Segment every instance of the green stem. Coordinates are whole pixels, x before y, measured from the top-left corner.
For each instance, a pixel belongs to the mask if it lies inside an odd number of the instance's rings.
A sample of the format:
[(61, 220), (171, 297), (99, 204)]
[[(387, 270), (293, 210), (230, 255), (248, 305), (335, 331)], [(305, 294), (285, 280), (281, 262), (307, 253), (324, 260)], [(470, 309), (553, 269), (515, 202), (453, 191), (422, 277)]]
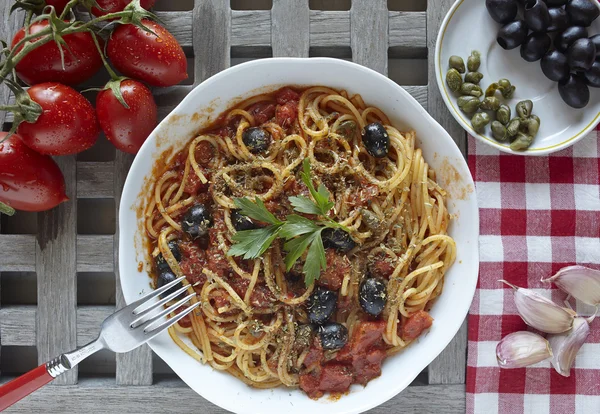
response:
[(10, 216), (13, 216), (15, 213), (15, 209), (1, 202), (0, 203), (0, 213)]
[(0, 105), (0, 111), (7, 111), (14, 112), (19, 110), (21, 108), (17, 105)]
[(59, 19), (64, 20), (73, 7), (79, 3), (79, 0), (70, 0), (66, 5), (63, 11), (59, 17)]
[(119, 78), (118, 76), (111, 67), (106, 60), (104, 53), (97, 39), (96, 33), (92, 32), (91, 33), (92, 37), (95, 45), (99, 53), (104, 66), (107, 71), (111, 77), (112, 80), (116, 80)]
[(33, 12), (32, 10), (28, 10), (26, 14), (25, 21), (25, 26), (27, 29), (28, 30), (31, 23), (32, 15), (33, 17)]

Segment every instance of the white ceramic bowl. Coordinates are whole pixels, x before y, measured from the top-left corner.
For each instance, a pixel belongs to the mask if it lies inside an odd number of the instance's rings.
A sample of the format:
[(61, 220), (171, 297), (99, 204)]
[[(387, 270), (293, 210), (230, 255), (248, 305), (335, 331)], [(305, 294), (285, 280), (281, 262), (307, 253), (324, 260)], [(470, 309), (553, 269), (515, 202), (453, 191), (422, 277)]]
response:
[(284, 85), (323, 85), (347, 90), (351, 93), (360, 93), (366, 102), (383, 110), (397, 127), (416, 130), (419, 144), (431, 166), (437, 171), (440, 183), (449, 191), (449, 210), (457, 218), (451, 223), (450, 234), (457, 242), (458, 254), (456, 262), (447, 274), (443, 292), (430, 311), (435, 320), (432, 329), (401, 353), (385, 360), (381, 377), (372, 380), (366, 387), (353, 386), (349, 394), (334, 402), (326, 397), (316, 401), (309, 399), (303, 392), (282, 387), (271, 390), (252, 389), (230, 375), (200, 364), (187, 355), (164, 333), (151, 341), (150, 346), (189, 386), (206, 399), (223, 408), (238, 413), (309, 413), (313, 414), (358, 413), (378, 405), (402, 391), (450, 342), (463, 322), (474, 294), (478, 272), (478, 212), (472, 179), (465, 160), (450, 137), (409, 94), (391, 80), (367, 68), (341, 60), (322, 58), (309, 59), (277, 58), (253, 61), (233, 67), (214, 76), (198, 86), (161, 122), (141, 148), (130, 170), (123, 192), (119, 217), (120, 225), (119, 267), (125, 300), (129, 303), (150, 290), (148, 273), (138, 270), (138, 263), (147, 261), (143, 240), (145, 234), (138, 208), (147, 202), (149, 180), (154, 164), (166, 150), (179, 151), (201, 127), (240, 100), (266, 90), (272, 90)]
[[(501, 26), (490, 17), (487, 11), (484, 0), (457, 0), (446, 16), (441, 26), (436, 45), (435, 58), (435, 74), (440, 92), (450, 112), (466, 131), (481, 141), (505, 152), (522, 155), (544, 155), (569, 147), (592, 131), (600, 121), (600, 88), (590, 88), (590, 103), (583, 109), (574, 109), (565, 104), (558, 93), (557, 83), (547, 79), (541, 71), (540, 62), (527, 62), (520, 57), (520, 48), (507, 51), (501, 48), (496, 41), (497, 33)], [(478, 50), (481, 54), (482, 63), (479, 71), (485, 76), (480, 83), (483, 89), (502, 78), (508, 78), (517, 88), (513, 98), (505, 102), (511, 107), (514, 118), (516, 102), (528, 99), (534, 102), (533, 113), (541, 118), (541, 126), (530, 148), (525, 151), (512, 151), (507, 143), (493, 139), (489, 125), (483, 134), (478, 133), (472, 129), (470, 121), (471, 117), (463, 113), (456, 104), (458, 95), (449, 90), (445, 81), (449, 57), (453, 55), (461, 56), (466, 61), (472, 50)], [(589, 35), (600, 33), (600, 17), (588, 29)]]

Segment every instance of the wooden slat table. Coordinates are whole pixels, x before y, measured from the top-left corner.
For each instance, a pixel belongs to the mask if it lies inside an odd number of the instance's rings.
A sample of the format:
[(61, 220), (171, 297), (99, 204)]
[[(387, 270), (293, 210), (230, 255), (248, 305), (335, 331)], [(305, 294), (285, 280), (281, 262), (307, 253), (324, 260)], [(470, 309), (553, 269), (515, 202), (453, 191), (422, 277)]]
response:
[[(3, 382), (54, 356), (86, 343), (95, 336), (103, 319), (124, 303), (120, 288), (117, 262), (118, 230), (117, 213), (123, 184), (133, 157), (115, 150), (102, 138), (94, 148), (77, 156), (56, 158), (65, 176), (70, 201), (49, 212), (36, 214), (24, 213), (0, 219), (0, 378)], [(439, 25), (454, 0), (180, 0), (174, 1), (158, 0), (158, 15), (183, 46), (190, 59), (190, 82), (174, 87), (154, 90), (161, 119), (198, 83), (239, 61), (271, 56), (328, 56), (346, 58), (390, 76), (406, 88), (451, 135), (466, 156), (466, 136), (447, 111), (435, 84), (433, 57)], [(191, 391), (145, 346), (128, 354), (101, 353), (9, 409), (7, 412), (113, 413), (224, 412)], [(460, 413), (465, 412), (466, 322), (446, 350), (402, 393), (371, 412)], [(0, 0), (0, 39), (10, 39), (23, 21), (23, 13), (8, 14), (12, 0)], [(0, 112), (0, 126), (7, 131), (12, 118)], [(0, 88), (0, 103), (11, 102), (7, 90)], [(104, 79), (98, 78), (95, 86), (102, 84)]]

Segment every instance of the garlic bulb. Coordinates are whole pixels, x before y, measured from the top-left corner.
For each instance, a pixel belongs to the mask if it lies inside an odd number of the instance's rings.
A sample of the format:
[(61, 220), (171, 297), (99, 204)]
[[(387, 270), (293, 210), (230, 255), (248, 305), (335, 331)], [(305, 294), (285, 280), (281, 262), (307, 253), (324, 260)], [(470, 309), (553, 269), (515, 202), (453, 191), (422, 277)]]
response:
[(549, 345), (548, 341), (540, 335), (526, 331), (522, 331), (512, 333), (503, 338), (497, 345), (496, 352), (498, 363), (501, 368), (520, 368), (535, 364), (552, 356), (552, 352)]
[(552, 282), (558, 287), (573, 297), (587, 304), (595, 306), (600, 305), (600, 271), (581, 266), (570, 266), (562, 269), (553, 276), (546, 279), (542, 279), (542, 282)]
[(589, 325), (586, 319), (582, 317), (575, 317), (573, 327), (570, 331), (559, 334), (551, 335), (547, 338), (551, 348), (553, 355), (551, 362), (556, 371), (562, 376), (569, 377), (570, 373), (570, 369), (574, 361), (579, 350), (587, 338), (590, 330)]
[(502, 282), (510, 286), (514, 289), (514, 300), (518, 313), (527, 325), (546, 333), (561, 333), (567, 331), (572, 327), (574, 318), (577, 314), (569, 309), (563, 308), (546, 298), (529, 289), (521, 288), (511, 284), (503, 279)]

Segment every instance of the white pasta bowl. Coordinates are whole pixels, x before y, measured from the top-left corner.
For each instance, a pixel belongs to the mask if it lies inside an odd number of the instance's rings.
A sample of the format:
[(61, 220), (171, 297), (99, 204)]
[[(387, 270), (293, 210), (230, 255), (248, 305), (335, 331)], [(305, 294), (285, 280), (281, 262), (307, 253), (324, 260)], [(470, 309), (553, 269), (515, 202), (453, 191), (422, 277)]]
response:
[(464, 158), (450, 136), (406, 91), (389, 79), (367, 68), (341, 60), (323, 58), (311, 59), (277, 58), (253, 61), (233, 67), (214, 76), (196, 87), (157, 127), (144, 144), (134, 161), (125, 184), (120, 206), (119, 253), (120, 278), (125, 300), (130, 303), (150, 290), (150, 277), (145, 267), (138, 264), (148, 262), (142, 213), (150, 195), (152, 172), (156, 164), (168, 161), (169, 156), (183, 148), (196, 132), (234, 104), (250, 96), (286, 85), (323, 85), (361, 94), (366, 103), (380, 108), (400, 130), (414, 129), (426, 160), (437, 173), (438, 181), (448, 192), (448, 207), (453, 217), (449, 232), (456, 242), (458, 251), (456, 262), (447, 273), (443, 292), (431, 309), (433, 327), (402, 352), (385, 360), (380, 377), (370, 381), (366, 387), (354, 385), (348, 394), (335, 401), (326, 397), (316, 400), (309, 399), (301, 390), (282, 388), (267, 390), (253, 389), (227, 373), (220, 372), (197, 362), (178, 347), (166, 332), (150, 341), (151, 348), (196, 392), (216, 405), (236, 413), (310, 413), (314, 414), (359, 413), (385, 402), (406, 388), (413, 380), (448, 344), (461, 326), (473, 298), (478, 274), (478, 211), (472, 178)]

